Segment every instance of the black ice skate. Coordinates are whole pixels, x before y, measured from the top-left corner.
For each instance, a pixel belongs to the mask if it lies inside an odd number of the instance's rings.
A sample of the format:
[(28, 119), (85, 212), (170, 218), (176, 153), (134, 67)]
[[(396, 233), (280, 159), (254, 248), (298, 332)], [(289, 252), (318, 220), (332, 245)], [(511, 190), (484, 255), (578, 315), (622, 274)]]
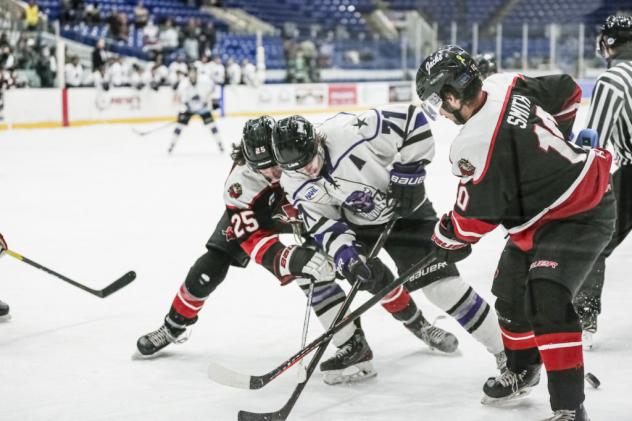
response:
[(484, 404), (489, 404), (500, 403), (526, 396), (531, 390), (535, 386), (539, 383), (540, 377), (540, 372), (541, 364), (534, 364), (519, 373), (516, 373), (507, 368), (500, 376), (489, 378), (483, 386), (484, 396), (481, 402)]
[(584, 407), (582, 403), (577, 409), (573, 410), (559, 410), (555, 411), (553, 417), (548, 418), (542, 421), (590, 421), (590, 420)]
[(430, 324), (419, 310), (412, 321), (404, 323), (404, 326), (431, 348), (447, 353), (454, 353), (458, 347), (458, 340), (455, 335), (442, 329)]
[(597, 321), (599, 313), (600, 304), (599, 300), (592, 297), (580, 296), (575, 300), (575, 308), (580, 320), (582, 328), (582, 338), (583, 348), (586, 352), (592, 350), (594, 346), (594, 336), (597, 331)]
[(377, 375), (371, 362), (373, 355), (361, 329), (356, 329), (354, 335), (338, 349), (334, 356), (320, 364), (320, 369), (323, 374), (323, 380), (326, 384), (333, 385), (343, 383), (359, 382)]
[(0, 301), (0, 318), (8, 318), (10, 309), (8, 305), (9, 304), (3, 303), (5, 302)]
[(140, 337), (137, 342), (138, 351), (145, 356), (150, 356), (172, 343), (181, 343), (187, 341), (189, 336), (182, 336), (186, 329), (187, 328), (177, 328), (169, 325), (167, 321), (160, 328)]

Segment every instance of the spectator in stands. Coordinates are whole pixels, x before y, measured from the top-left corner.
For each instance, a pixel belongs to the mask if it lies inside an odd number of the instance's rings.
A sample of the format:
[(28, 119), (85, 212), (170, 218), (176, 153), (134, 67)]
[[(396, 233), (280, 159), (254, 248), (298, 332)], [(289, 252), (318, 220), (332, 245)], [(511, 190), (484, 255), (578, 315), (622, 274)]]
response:
[(73, 56), (65, 66), (65, 72), (66, 88), (73, 88), (82, 86), (84, 77), (83, 72), (83, 68), (80, 62), (79, 57)]
[(160, 53), (156, 57), (155, 61), (151, 67), (150, 72), (150, 87), (155, 90), (158, 90), (159, 87), (167, 84), (168, 79), (169, 71), (163, 61), (163, 57)]
[(25, 27), (27, 31), (37, 31), (39, 24), (39, 8), (37, 4), (36, 4), (34, 0), (30, 0), (24, 10)]
[(167, 54), (173, 51), (178, 48), (179, 43), (178, 38), (178, 31), (174, 27), (172, 19), (167, 19), (164, 27), (160, 33), (159, 38), (163, 53)]
[(85, 22), (89, 25), (99, 25), (101, 22), (101, 14), (100, 5), (97, 3), (90, 3), (86, 5), (84, 14)]
[(35, 39), (28, 37), (21, 37), (18, 41), (15, 57), (16, 61), (16, 68), (21, 69), (30, 70), (35, 69), (37, 61), (38, 61), (39, 53), (35, 48)]
[(0, 52), (0, 69), (4, 71), (12, 71), (15, 67), (15, 57), (12, 52), (12, 49), (10, 45), (6, 44), (6, 45), (2, 46)]
[(172, 62), (169, 66), (169, 70), (168, 83), (175, 89), (177, 89), (178, 84), (188, 73), (188, 66), (186, 62), (186, 58), (184, 54), (181, 53), (177, 55), (176, 60)]
[(250, 86), (257, 86), (261, 83), (259, 82), (256, 66), (252, 63), (245, 57), (242, 61), (241, 72), (242, 70), (242, 80), (243, 84)]
[(149, 17), (149, 11), (144, 5), (142, 1), (139, 1), (134, 9), (134, 22), (136, 27), (141, 29), (147, 24)]
[(210, 55), (204, 55), (198, 60), (193, 63), (193, 67), (197, 70), (198, 80), (206, 82), (212, 82), (211, 68)]
[(225, 84), (226, 76), (226, 70), (221, 60), (220, 56), (216, 55), (212, 60), (209, 66), (209, 72), (211, 76), (211, 80), (215, 83), (216, 87), (221, 86)]
[(10, 46), (10, 45), (7, 34), (6, 32), (2, 32), (0, 35), (0, 49), (6, 46)]
[(123, 86), (128, 82), (122, 59), (119, 57), (115, 57), (110, 60), (105, 73), (105, 77), (109, 82), (111, 87), (119, 87)]
[(46, 46), (42, 47), (40, 56), (36, 66), (36, 71), (40, 79), (40, 86), (44, 88), (48, 88), (53, 87), (55, 83), (55, 79), (57, 71), (57, 65), (55, 56), (51, 52), (50, 48)]
[(196, 19), (192, 18), (188, 20), (186, 27), (182, 30), (183, 40), (182, 45), (189, 61), (196, 61), (199, 57), (199, 47), (198, 38), (201, 31), (198, 23)]
[(138, 63), (133, 63), (132, 66), (129, 77), (129, 85), (135, 89), (140, 90), (144, 88), (147, 84), (145, 73), (142, 68)]
[(241, 83), (242, 74), (240, 66), (232, 57), (228, 59), (226, 66), (226, 73), (228, 81), (228, 84), (233, 85), (237, 85)]
[(211, 55), (214, 47), (216, 43), (216, 34), (214, 26), (212, 21), (208, 21), (201, 31), (198, 38), (199, 42), (199, 57), (203, 57), (205, 55)]
[(105, 39), (101, 38), (97, 42), (96, 46), (92, 52), (92, 69), (95, 70), (100, 69), (105, 66), (107, 58), (107, 54), (105, 48)]
[(109, 26), (110, 34), (112, 38), (118, 40), (120, 36), (121, 30), (121, 21), (119, 18), (119, 13), (117, 7), (112, 7), (110, 14), (107, 19), (107, 22)]
[(159, 35), (160, 31), (159, 26), (155, 25), (154, 20), (150, 18), (147, 24), (143, 29), (143, 49), (146, 51), (156, 51), (161, 49), (161, 46), (159, 42)]

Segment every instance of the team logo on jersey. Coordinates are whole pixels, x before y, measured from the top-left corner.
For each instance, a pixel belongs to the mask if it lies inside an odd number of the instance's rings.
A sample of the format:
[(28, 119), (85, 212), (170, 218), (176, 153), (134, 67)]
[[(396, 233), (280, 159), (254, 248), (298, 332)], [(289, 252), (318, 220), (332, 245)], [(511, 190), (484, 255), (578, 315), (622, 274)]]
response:
[(476, 168), (473, 166), (471, 162), (466, 159), (460, 159), (458, 162), (458, 167), (460, 171), (462, 176), (469, 177), (474, 175), (475, 171)]
[(354, 191), (348, 196), (343, 205), (347, 209), (351, 210), (355, 214), (361, 215), (368, 220), (377, 220), (386, 208), (387, 202), (385, 196), (378, 190), (373, 191), (368, 187), (363, 190), (358, 190)]
[(228, 190), (230, 197), (235, 198), (235, 199), (241, 196), (243, 192), (241, 185), (239, 183), (235, 183), (230, 186)]
[(228, 226), (226, 230), (223, 230), (221, 231), (222, 233), (225, 237), (227, 241), (231, 241), (236, 239), (236, 235), (235, 234), (232, 226)]

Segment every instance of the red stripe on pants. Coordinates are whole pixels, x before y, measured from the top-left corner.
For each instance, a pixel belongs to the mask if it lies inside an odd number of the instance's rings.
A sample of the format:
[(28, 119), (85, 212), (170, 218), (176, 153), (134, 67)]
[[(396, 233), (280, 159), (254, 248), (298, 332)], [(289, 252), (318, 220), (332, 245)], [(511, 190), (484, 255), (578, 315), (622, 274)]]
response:
[(384, 308), (390, 313), (394, 314), (406, 309), (412, 299), (408, 291), (401, 286), (390, 292), (384, 299), (383, 299), (381, 303)]
[(201, 309), (204, 303), (204, 300), (195, 299), (190, 296), (184, 284), (180, 288), (173, 301), (172, 306), (179, 314), (188, 319), (194, 318), (198, 313)]
[(583, 367), (583, 351), (581, 341), (581, 332), (564, 332), (562, 333), (555, 333), (536, 336), (536, 341), (538, 345), (541, 357), (547, 371), (558, 371)]
[(501, 327), (502, 338), (503, 342), (505, 348), (513, 351), (520, 350), (524, 350), (537, 347), (535, 340), (533, 331), (519, 333), (510, 331)]

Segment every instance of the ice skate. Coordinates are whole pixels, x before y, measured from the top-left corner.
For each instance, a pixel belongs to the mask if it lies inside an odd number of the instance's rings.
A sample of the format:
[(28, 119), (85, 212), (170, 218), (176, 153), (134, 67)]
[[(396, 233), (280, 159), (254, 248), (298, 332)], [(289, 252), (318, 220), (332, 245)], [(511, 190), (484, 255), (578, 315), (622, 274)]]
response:
[(9, 312), (10, 309), (8, 304), (4, 303), (5, 302), (0, 301), (0, 320), (5, 320), (9, 318), (10, 317)]
[(542, 421), (590, 421), (590, 420), (584, 407), (582, 403), (577, 409), (571, 410), (559, 410), (555, 411), (553, 416)]
[(455, 335), (442, 329), (430, 324), (424, 317), (420, 310), (411, 321), (404, 323), (405, 327), (430, 347), (446, 353), (454, 353), (458, 347), (458, 340)]
[(189, 336), (183, 334), (186, 330), (186, 328), (178, 328), (170, 326), (166, 321), (160, 328), (140, 337), (137, 342), (138, 351), (145, 356), (150, 356), (154, 354), (172, 343), (176, 344), (185, 342)]
[(530, 366), (519, 373), (516, 373), (507, 368), (500, 376), (493, 378), (489, 378), (483, 386), (484, 396), (481, 402), (484, 404), (491, 404), (500, 403), (520, 398), (525, 396), (529, 393), (531, 389), (539, 383), (541, 364), (536, 364)]
[(354, 335), (338, 349), (334, 356), (320, 364), (320, 369), (323, 374), (323, 381), (327, 384), (332, 385), (344, 383), (350, 383), (359, 382), (378, 375), (374, 369), (371, 361), (373, 357), (372, 351), (367, 343), (362, 329), (356, 329)]
[(580, 320), (582, 328), (582, 342), (584, 351), (589, 351), (593, 349), (595, 344), (594, 337), (597, 331), (597, 324), (599, 303), (589, 297), (579, 297), (576, 301), (575, 308)]

